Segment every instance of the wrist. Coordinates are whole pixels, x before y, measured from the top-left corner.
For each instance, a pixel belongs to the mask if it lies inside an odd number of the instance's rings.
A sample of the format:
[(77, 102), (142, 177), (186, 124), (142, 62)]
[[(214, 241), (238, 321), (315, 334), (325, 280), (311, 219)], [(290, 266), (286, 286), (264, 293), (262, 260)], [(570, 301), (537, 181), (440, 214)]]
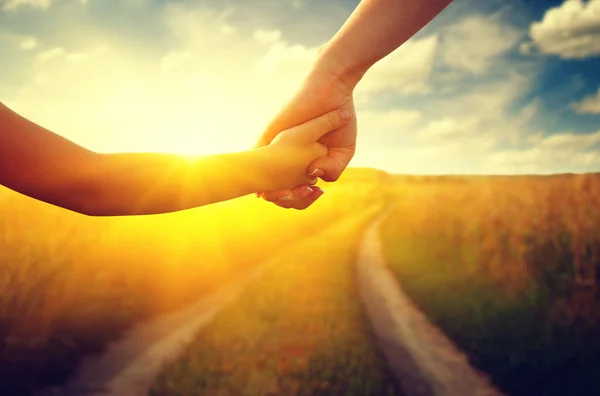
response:
[(276, 146), (268, 145), (253, 150), (255, 154), (256, 175), (258, 175), (254, 188), (255, 188), (255, 192), (262, 192), (274, 190), (281, 186), (275, 186), (276, 182), (275, 183), (274, 168), (277, 168), (273, 163), (275, 156), (275, 152)]
[(346, 94), (351, 95), (356, 86), (365, 74), (367, 70), (361, 70), (355, 67), (341, 56), (337, 57), (329, 43), (319, 49), (319, 54), (309, 74), (310, 78), (315, 78), (336, 85), (340, 90)]

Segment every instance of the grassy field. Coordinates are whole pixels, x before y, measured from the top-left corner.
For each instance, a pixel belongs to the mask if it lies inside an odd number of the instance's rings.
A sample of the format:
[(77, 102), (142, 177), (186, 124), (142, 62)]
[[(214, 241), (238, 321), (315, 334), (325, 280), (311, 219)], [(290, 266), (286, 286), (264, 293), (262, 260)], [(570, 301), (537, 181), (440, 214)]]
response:
[(599, 299), (595, 287), (600, 269), (600, 175), (558, 175), (549, 177), (396, 177), (389, 194), (396, 209), (382, 227), (387, 260), (406, 291), (436, 324), (469, 355), (473, 364), (490, 373), (495, 383), (510, 395), (600, 395), (600, 354)]
[[(225, 203), (169, 215), (122, 218), (90, 218), (34, 201), (7, 190), (0, 190), (0, 289), (0, 387), (2, 394), (21, 395), (47, 384), (61, 383), (71, 373), (83, 355), (101, 350), (107, 343), (139, 320), (183, 305), (211, 291), (297, 240), (318, 232), (324, 226), (357, 211), (356, 207), (367, 206), (374, 200), (369, 192), (372, 188), (361, 171), (350, 171), (345, 182), (326, 186), (326, 195), (306, 211), (283, 210), (254, 197), (248, 197)], [(362, 192), (355, 193), (357, 182)]]
[(249, 287), (237, 302), (221, 312), (211, 324), (201, 331), (183, 357), (165, 368), (150, 392), (153, 396), (232, 395), (249, 396), (285, 395), (328, 396), (333, 395), (380, 396), (401, 394), (376, 347), (357, 295), (353, 269), (357, 245), (365, 224), (377, 211), (348, 216), (325, 231), (293, 248), (261, 279)]
[(474, 365), (489, 373), (497, 385), (510, 395), (588, 395), (600, 393), (600, 358), (599, 297), (596, 291), (600, 262), (600, 175), (561, 175), (549, 177), (394, 177), (371, 170), (349, 170), (338, 183), (325, 185), (326, 195), (307, 211), (284, 210), (252, 197), (170, 215), (123, 218), (89, 218), (30, 200), (6, 190), (0, 190), (0, 288), (0, 389), (7, 395), (24, 395), (43, 385), (63, 382), (85, 354), (97, 352), (135, 322), (186, 304), (219, 287), (258, 263), (289, 248), (293, 250), (202, 332), (182, 359), (165, 368), (153, 387), (152, 395), (401, 395), (375, 346), (359, 302), (353, 275), (355, 249), (362, 226), (385, 201), (396, 207), (382, 228), (388, 262), (407, 292), (435, 323), (469, 355)]

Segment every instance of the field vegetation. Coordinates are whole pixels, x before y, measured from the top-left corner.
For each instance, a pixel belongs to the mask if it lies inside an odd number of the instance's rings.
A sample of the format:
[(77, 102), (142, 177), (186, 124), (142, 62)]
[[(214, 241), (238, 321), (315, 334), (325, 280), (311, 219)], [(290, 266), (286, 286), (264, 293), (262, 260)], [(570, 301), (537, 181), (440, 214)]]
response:
[(91, 218), (52, 207), (0, 189), (0, 345), (0, 388), (4, 394), (25, 395), (38, 388), (64, 381), (74, 370), (83, 355), (100, 352), (108, 343), (138, 321), (185, 305), (227, 283), (259, 263), (285, 252), (266, 275), (248, 288), (241, 299), (225, 309), (199, 335), (183, 357), (167, 366), (153, 386), (152, 395), (401, 395), (375, 344), (359, 301), (353, 271), (356, 248), (364, 227), (386, 203), (394, 209), (381, 228), (387, 262), (405, 290), (432, 320), (469, 355), (472, 364), (488, 373), (501, 389), (511, 395), (591, 395), (600, 393), (600, 298), (597, 292), (600, 269), (600, 175), (561, 175), (537, 177), (391, 176), (378, 171), (351, 169), (337, 183), (324, 185), (327, 194), (307, 211), (284, 210), (252, 197), (169, 215), (122, 218)]
[(240, 275), (257, 264), (276, 254), (283, 248), (356, 211), (356, 206), (369, 205), (370, 196), (365, 192), (356, 202), (348, 199), (353, 183), (351, 175), (350, 182), (327, 186), (325, 196), (308, 211), (285, 210), (251, 196), (220, 204), (173, 214), (142, 217), (116, 218), (97, 218), (87, 217), (32, 200), (5, 189), (0, 190), (0, 312), (0, 393), (14, 396), (30, 394), (33, 389), (62, 382), (72, 373), (82, 356), (101, 351), (109, 341), (117, 337), (133, 324), (143, 319), (187, 304)]
[(388, 196), (395, 210), (382, 226), (387, 260), (403, 287), (432, 320), (469, 355), (473, 364), (491, 375), (496, 383), (509, 395), (594, 395), (600, 393), (600, 309), (597, 285), (600, 268), (600, 174), (576, 175), (493, 177), (396, 177)]
[(201, 330), (182, 358), (167, 366), (149, 393), (153, 396), (233, 395), (248, 396), (288, 395), (319, 396), (341, 395), (356, 396), (389, 396), (402, 394), (376, 346), (357, 294), (353, 268), (356, 257), (356, 246), (360, 239), (364, 227), (377, 212), (378, 207), (371, 207), (366, 211), (350, 215), (289, 250), (259, 281), (251, 285), (236, 303), (222, 311), (209, 326)]

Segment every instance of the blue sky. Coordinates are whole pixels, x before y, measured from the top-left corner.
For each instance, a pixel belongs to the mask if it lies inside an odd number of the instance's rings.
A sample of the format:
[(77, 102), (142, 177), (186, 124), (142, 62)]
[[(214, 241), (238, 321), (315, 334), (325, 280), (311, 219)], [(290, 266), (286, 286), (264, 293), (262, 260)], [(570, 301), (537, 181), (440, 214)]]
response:
[[(0, 0), (0, 100), (34, 121), (82, 145), (98, 151), (169, 151), (206, 153), (245, 150), (257, 137), (262, 127), (291, 94), (316, 56), (316, 48), (332, 37), (356, 7), (359, 1), (277, 0), (242, 1), (74, 0)], [(449, 173), (504, 174), (600, 171), (600, 0), (583, 1), (457, 0), (417, 35), (369, 71), (355, 92), (359, 124), (359, 147), (351, 166), (370, 166), (396, 173)]]

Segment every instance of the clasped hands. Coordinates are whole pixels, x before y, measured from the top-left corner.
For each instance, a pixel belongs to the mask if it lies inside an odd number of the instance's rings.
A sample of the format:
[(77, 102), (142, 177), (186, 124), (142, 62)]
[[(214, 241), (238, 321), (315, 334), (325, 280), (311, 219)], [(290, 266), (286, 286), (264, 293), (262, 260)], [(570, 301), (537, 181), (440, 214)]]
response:
[(329, 182), (337, 180), (345, 169), (354, 155), (356, 147), (357, 124), (352, 94), (353, 89), (331, 73), (321, 73), (317, 71), (309, 74), (300, 88), (292, 98), (279, 112), (270, 123), (257, 143), (257, 147), (280, 144), (280, 140), (289, 139), (297, 126), (308, 125), (312, 122), (318, 121), (319, 117), (325, 117), (330, 126), (326, 132), (318, 133), (321, 150), (312, 154), (320, 153), (318, 158), (307, 164), (305, 179), (299, 178), (294, 180), (307, 181), (294, 187), (270, 191), (258, 192), (258, 196), (283, 208), (306, 209), (323, 194), (323, 190), (318, 187), (314, 186), (318, 178)]

